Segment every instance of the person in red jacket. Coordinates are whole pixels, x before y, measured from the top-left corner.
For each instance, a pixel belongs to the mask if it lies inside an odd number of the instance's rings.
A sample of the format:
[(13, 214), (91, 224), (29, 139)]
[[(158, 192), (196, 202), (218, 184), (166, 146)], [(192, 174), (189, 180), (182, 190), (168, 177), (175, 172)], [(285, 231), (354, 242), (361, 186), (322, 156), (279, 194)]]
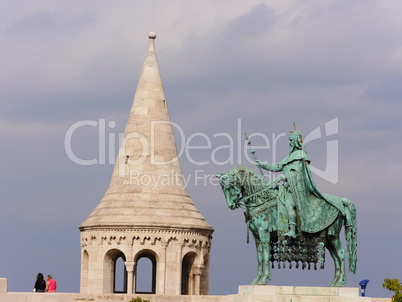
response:
[(56, 282), (57, 281), (53, 279), (51, 275), (48, 275), (46, 279), (47, 279), (46, 288), (46, 292), (49, 293), (55, 293), (56, 291), (57, 286)]

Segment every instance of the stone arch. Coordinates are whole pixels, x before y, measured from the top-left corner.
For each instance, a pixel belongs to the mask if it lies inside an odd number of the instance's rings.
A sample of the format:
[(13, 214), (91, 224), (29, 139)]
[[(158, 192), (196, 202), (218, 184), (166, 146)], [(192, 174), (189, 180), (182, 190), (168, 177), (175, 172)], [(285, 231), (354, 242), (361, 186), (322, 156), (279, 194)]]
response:
[[(156, 274), (157, 270), (157, 266), (158, 258), (157, 254), (153, 251), (148, 249), (146, 249), (137, 253), (134, 259), (135, 265), (134, 269), (135, 283), (135, 293), (154, 294), (156, 293), (156, 282), (157, 278)], [(143, 277), (138, 274), (139, 273), (138, 269), (138, 265), (139, 261), (143, 258), (145, 258), (149, 259), (152, 265), (151, 271), (149, 272), (151, 275), (151, 291), (142, 292), (137, 290), (137, 283), (139, 279)]]
[[(104, 257), (103, 270), (103, 293), (127, 293), (127, 272), (124, 264), (126, 261), (126, 257), (124, 253), (120, 250), (115, 248), (107, 251)], [(121, 258), (123, 262), (122, 274), (123, 290), (116, 291), (116, 272), (119, 271), (116, 267), (117, 260)]]
[(196, 288), (199, 288), (196, 284), (195, 276), (196, 270), (196, 263), (197, 255), (195, 252), (191, 251), (187, 253), (183, 256), (181, 268), (182, 266), (181, 277), (181, 294), (184, 295), (189, 295), (198, 294)]
[(84, 250), (82, 253), (81, 268), (81, 291), (86, 291), (88, 287), (89, 271), (89, 254), (87, 250)]

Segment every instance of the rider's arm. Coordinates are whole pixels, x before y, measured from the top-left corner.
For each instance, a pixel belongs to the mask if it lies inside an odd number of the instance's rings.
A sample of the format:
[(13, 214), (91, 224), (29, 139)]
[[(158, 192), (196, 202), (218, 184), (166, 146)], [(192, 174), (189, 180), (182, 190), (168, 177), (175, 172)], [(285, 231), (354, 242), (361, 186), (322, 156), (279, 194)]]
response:
[(264, 163), (260, 162), (262, 161), (256, 160), (257, 166), (258, 166), (264, 169), (269, 171), (276, 172), (282, 171), (283, 167), (283, 163), (281, 162), (273, 164)]

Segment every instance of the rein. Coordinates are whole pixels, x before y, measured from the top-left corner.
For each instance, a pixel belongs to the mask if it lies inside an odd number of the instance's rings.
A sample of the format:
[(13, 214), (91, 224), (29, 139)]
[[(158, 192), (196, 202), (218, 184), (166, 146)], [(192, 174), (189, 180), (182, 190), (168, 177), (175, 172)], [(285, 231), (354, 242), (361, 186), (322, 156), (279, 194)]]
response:
[[(261, 201), (260, 203), (251, 205), (247, 205), (246, 202), (254, 197), (259, 195), (262, 193), (272, 189), (271, 187), (267, 187), (257, 192), (237, 200), (235, 203), (237, 207), (241, 208), (245, 208), (246, 210), (244, 213), (247, 229), (247, 237), (246, 241), (248, 245), (250, 241), (249, 237), (251, 236), (249, 234), (250, 230), (248, 222), (251, 218), (251, 216), (250, 212), (255, 212), (256, 209), (261, 206), (266, 205), (268, 201)], [(242, 207), (242, 202), (244, 206), (245, 207)]]
[(250, 205), (246, 204), (248, 201), (256, 196), (258, 196), (267, 191), (270, 190), (274, 189), (267, 181), (267, 186), (264, 188), (250, 195), (240, 198), (238, 196), (237, 200), (233, 200), (233, 202), (236, 208), (246, 209), (245, 210), (244, 215), (245, 217), (247, 229), (247, 243), (249, 243), (249, 231), (250, 231), (248, 222), (250, 219), (250, 211), (253, 212), (259, 207), (267, 203), (267, 201), (262, 201), (256, 204), (252, 204)]
[(261, 202), (260, 204), (254, 205), (246, 205), (245, 202), (246, 201), (252, 198), (253, 197), (258, 195), (263, 192), (267, 191), (271, 189), (270, 187), (263, 189), (257, 192), (242, 198), (241, 198), (239, 202), (243, 202), (243, 204), (247, 207), (256, 207), (261, 205), (265, 203), (266, 202)]
[(254, 209), (263, 205), (267, 202), (263, 201), (257, 204), (251, 205), (246, 205), (245, 201), (249, 200), (250, 199), (255, 196), (259, 195), (259, 194), (268, 190), (272, 188), (268, 187), (257, 192), (237, 200), (235, 204), (237, 208), (247, 209), (244, 213), (247, 229), (247, 239), (246, 241), (248, 245), (250, 241), (249, 238), (249, 231), (250, 231), (249, 227), (248, 222), (250, 219), (250, 213), (249, 215), (250, 208)]
[[(257, 192), (247, 196), (243, 197), (235, 202), (235, 205), (241, 208), (254, 208), (262, 205), (266, 202), (264, 201), (261, 202), (261, 203), (253, 205), (246, 205), (245, 201), (249, 200), (250, 199), (255, 196), (259, 195), (261, 193), (273, 189), (269, 187), (266, 188), (261, 190)], [(245, 205), (244, 206), (244, 207), (241, 206)]]

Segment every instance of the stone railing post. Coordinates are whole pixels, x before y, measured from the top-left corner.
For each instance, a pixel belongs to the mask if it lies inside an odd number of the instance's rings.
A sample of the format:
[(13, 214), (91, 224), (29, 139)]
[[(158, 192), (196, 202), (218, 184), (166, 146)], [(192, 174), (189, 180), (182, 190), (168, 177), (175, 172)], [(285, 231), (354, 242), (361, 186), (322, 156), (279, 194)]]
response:
[(0, 278), (0, 294), (2, 294), (7, 293), (8, 281), (8, 279), (6, 278)]

